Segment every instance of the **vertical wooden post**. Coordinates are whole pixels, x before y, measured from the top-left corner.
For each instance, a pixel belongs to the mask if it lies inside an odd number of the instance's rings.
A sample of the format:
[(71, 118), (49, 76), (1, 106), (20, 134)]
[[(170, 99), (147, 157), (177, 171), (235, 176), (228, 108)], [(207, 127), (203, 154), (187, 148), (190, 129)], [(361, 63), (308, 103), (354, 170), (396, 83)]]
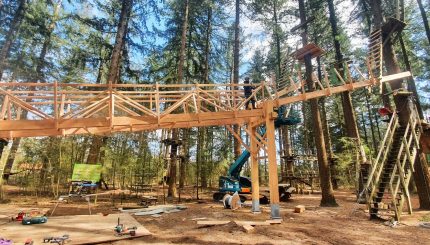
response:
[(64, 114), (65, 108), (65, 101), (66, 97), (64, 91), (61, 96), (60, 109), (59, 107), (60, 112), (59, 110), (59, 115), (61, 118)]
[[(114, 112), (115, 114), (114, 109), (114, 105), (115, 103), (113, 94), (113, 90), (111, 89), (109, 89), (109, 119), (110, 129), (113, 129), (113, 122)], [(112, 86), (111, 84), (110, 86)]]
[(275, 114), (273, 110), (273, 101), (270, 100), (265, 103), (265, 111), (267, 143), (267, 147), (269, 167), (269, 185), (270, 193), (271, 215), (271, 219), (280, 219), (279, 197), (278, 180), (278, 176), (276, 156), (276, 148), (275, 133), (274, 118)]
[(53, 108), (54, 112), (55, 126), (56, 130), (58, 130), (58, 100), (57, 102), (58, 96), (58, 88), (57, 81), (54, 81), (54, 104)]
[(257, 155), (258, 157), (258, 148), (256, 140), (257, 140), (256, 135), (256, 127), (250, 123), (250, 133), (251, 133), (250, 137), (251, 141), (251, 171), (252, 203), (252, 207), (251, 211), (254, 213), (260, 213), (259, 190), (259, 169)]
[(160, 97), (159, 92), (159, 86), (158, 81), (155, 86), (156, 91), (155, 92), (155, 102), (157, 118), (157, 123), (159, 126), (160, 122), (160, 106), (159, 102), (160, 104), (159, 98), (160, 100), (159, 95)]
[[(0, 116), (0, 120), (3, 120), (5, 117), (7, 112), (9, 101), (9, 96), (7, 95), (4, 96), (3, 104), (1, 108)], [(8, 120), (10, 120), (9, 118)]]

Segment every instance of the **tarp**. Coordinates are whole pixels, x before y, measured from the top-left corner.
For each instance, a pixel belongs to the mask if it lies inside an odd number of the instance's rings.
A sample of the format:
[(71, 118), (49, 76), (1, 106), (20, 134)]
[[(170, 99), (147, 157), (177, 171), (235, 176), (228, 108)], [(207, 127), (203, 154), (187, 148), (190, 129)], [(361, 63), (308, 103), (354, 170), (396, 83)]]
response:
[(102, 165), (96, 164), (75, 164), (74, 167), (72, 177), (72, 181), (91, 181), (94, 183), (100, 181), (101, 174), (102, 170)]

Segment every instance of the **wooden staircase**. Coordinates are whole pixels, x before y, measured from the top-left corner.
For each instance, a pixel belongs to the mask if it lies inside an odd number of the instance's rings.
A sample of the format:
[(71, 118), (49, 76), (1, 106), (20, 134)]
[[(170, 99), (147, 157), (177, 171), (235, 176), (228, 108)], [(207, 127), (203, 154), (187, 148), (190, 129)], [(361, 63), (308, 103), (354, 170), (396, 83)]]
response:
[(397, 115), (393, 114), (382, 142), (376, 160), (370, 169), (366, 184), (364, 190), (360, 196), (367, 195), (367, 202), (371, 218), (392, 218), (397, 221), (399, 221), (403, 211), (405, 201), (410, 215), (412, 213), (412, 209), (408, 187), (414, 170), (413, 166), (418, 153), (419, 145), (419, 141), (422, 131), (420, 121), (415, 109), (414, 109), (407, 125), (401, 126)]

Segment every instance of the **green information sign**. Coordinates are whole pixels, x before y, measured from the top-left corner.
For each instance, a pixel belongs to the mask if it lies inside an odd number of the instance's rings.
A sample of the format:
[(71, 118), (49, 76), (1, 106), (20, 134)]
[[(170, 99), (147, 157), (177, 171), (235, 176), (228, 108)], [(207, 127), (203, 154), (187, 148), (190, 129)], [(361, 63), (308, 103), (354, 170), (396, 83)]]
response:
[(102, 169), (102, 165), (90, 164), (75, 164), (74, 167), (72, 177), (72, 181), (91, 181), (94, 183), (99, 181), (101, 176)]

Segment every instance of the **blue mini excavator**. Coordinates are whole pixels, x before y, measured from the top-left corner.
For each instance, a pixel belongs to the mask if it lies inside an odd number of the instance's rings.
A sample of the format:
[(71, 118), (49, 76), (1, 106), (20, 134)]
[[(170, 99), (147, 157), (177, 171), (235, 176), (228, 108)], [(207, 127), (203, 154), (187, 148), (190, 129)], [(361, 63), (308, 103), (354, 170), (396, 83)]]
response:
[[(247, 199), (245, 195), (252, 193), (250, 177), (242, 176), (240, 174), (244, 165), (250, 157), (250, 153), (248, 150), (244, 150), (240, 156), (233, 163), (228, 170), (228, 176), (219, 176), (219, 190), (213, 194), (213, 198), (216, 202), (222, 200), (225, 194), (230, 194), (236, 192), (240, 193), (240, 198), (243, 203)], [(277, 119), (275, 121), (275, 128), (285, 125), (295, 125), (300, 123), (300, 118), (290, 116), (288, 117), (284, 117), (287, 111), (287, 107), (283, 105), (279, 107), (277, 111), (278, 115)], [(279, 190), (280, 200), (284, 201), (288, 200), (291, 195), (291, 192), (295, 189), (291, 187), (283, 185), (279, 185)], [(268, 199), (266, 195), (261, 194), (260, 203), (263, 204), (268, 203)], [(265, 133), (266, 129), (265, 126), (261, 126), (257, 131), (262, 137)]]

